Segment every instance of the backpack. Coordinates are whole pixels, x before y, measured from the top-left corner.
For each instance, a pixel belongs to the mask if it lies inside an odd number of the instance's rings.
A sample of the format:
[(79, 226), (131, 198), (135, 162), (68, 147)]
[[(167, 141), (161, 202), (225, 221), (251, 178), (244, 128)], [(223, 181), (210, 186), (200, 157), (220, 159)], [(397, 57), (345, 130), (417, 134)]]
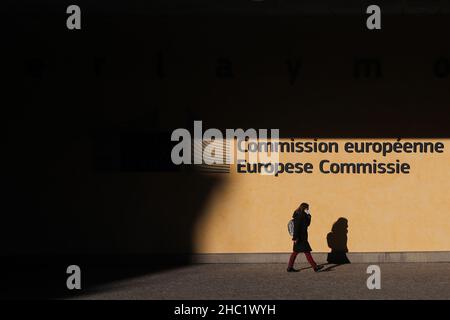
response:
[(291, 219), (288, 223), (287, 228), (288, 226), (288, 232), (291, 237), (293, 237), (294, 233), (294, 219)]

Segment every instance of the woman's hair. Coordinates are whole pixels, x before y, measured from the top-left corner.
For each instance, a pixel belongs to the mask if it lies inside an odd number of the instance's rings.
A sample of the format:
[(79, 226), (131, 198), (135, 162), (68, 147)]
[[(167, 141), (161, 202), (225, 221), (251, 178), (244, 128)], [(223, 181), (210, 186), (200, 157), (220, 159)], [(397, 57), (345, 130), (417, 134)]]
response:
[(304, 212), (305, 210), (309, 208), (309, 204), (307, 203), (301, 203), (300, 205), (295, 211), (293, 215), (294, 217), (297, 212), (300, 213)]

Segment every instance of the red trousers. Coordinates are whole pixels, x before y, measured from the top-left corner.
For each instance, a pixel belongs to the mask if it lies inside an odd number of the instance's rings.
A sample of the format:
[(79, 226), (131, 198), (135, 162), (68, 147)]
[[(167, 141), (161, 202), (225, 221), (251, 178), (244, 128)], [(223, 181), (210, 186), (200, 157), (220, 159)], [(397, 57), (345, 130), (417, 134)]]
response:
[[(312, 257), (310, 252), (304, 252), (305, 255), (307, 260), (314, 269), (315, 267), (316, 269), (317, 265)], [(296, 258), (298, 254), (297, 252), (292, 252), (291, 256), (290, 257), (288, 267), (291, 268), (295, 265), (294, 264)]]

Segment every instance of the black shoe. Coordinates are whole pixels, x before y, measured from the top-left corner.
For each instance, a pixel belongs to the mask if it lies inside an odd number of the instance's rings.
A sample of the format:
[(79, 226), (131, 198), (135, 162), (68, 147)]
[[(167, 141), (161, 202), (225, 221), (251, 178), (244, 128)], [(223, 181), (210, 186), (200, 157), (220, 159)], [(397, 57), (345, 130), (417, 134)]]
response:
[(287, 272), (299, 272), (299, 270), (297, 269), (292, 268), (294, 267), (288, 267), (287, 270)]
[(315, 267), (314, 270), (315, 272), (319, 272), (320, 270), (324, 268), (324, 266), (323, 265), (319, 265)]

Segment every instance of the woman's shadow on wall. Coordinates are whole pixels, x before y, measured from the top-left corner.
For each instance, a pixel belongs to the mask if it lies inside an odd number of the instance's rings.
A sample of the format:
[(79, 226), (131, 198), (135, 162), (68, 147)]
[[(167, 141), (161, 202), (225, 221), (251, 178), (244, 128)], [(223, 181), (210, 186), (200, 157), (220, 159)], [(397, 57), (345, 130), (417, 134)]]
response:
[(347, 256), (348, 249), (347, 245), (348, 237), (348, 221), (345, 217), (340, 217), (337, 221), (333, 223), (331, 231), (327, 235), (327, 242), (328, 246), (331, 250), (327, 257), (327, 261), (330, 266), (322, 271), (330, 271), (337, 266), (350, 263), (350, 261)]

